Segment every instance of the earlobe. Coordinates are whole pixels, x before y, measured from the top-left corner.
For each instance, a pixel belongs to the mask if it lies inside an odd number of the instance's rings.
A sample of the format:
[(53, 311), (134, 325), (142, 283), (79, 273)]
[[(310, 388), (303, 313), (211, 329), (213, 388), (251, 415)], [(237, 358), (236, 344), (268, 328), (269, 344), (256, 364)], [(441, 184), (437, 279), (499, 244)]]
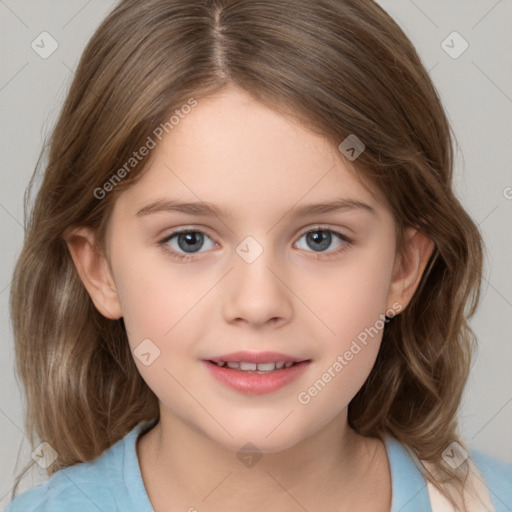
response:
[(111, 274), (106, 256), (100, 253), (97, 248), (95, 242), (94, 233), (88, 228), (79, 228), (66, 235), (65, 240), (78, 273), (95, 306), (101, 314), (107, 318), (113, 319), (117, 319), (123, 316), (121, 306), (116, 288)]
[(426, 266), (434, 249), (434, 242), (423, 233), (413, 228), (406, 229), (404, 247), (402, 253), (397, 255), (393, 272), (393, 276), (388, 295), (388, 307), (396, 302), (400, 303), (403, 311), (412, 298), (420, 282)]

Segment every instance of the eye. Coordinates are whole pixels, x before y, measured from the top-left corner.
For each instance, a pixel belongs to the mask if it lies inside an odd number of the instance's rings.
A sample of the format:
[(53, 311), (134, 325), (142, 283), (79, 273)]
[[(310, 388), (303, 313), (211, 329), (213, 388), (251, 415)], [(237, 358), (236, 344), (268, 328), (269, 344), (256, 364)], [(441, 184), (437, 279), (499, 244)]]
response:
[[(196, 254), (200, 253), (200, 249), (204, 248), (206, 238), (210, 241), (210, 247), (206, 247), (206, 250), (219, 246), (204, 232), (197, 229), (182, 229), (173, 232), (157, 243), (163, 251), (170, 255), (178, 261), (190, 260), (194, 259)], [(300, 236), (299, 241), (305, 237), (306, 243), (313, 251), (303, 247), (298, 247), (316, 255), (316, 258), (325, 258), (334, 257), (346, 251), (351, 245), (353, 241), (345, 235), (337, 231), (323, 227), (316, 227), (305, 232)], [(329, 250), (333, 242), (337, 243), (339, 247)]]
[[(299, 241), (304, 237), (308, 247), (313, 248), (313, 252), (324, 257), (324, 252), (326, 257), (335, 256), (346, 251), (351, 245), (353, 241), (345, 235), (337, 231), (322, 227), (315, 227), (302, 234)], [(338, 247), (332, 250), (327, 250), (334, 243), (338, 242)], [(300, 247), (298, 248), (308, 250), (308, 248)]]
[[(194, 230), (187, 229), (183, 230), (175, 231), (159, 242), (159, 244), (165, 252), (169, 253), (174, 257), (180, 261), (194, 258), (194, 257), (204, 245), (206, 238), (211, 241), (214, 247), (217, 245), (207, 234), (199, 230)], [(179, 251), (184, 251), (184, 254)]]

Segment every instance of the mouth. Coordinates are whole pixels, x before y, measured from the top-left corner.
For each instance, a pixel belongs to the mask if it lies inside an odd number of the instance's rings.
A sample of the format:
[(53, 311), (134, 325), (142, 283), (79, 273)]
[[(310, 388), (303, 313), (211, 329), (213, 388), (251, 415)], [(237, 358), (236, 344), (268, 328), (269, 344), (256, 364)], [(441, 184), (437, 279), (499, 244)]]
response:
[(274, 352), (251, 352), (243, 351), (203, 360), (210, 373), (217, 381), (231, 389), (243, 394), (258, 395), (271, 393), (287, 386), (304, 374), (312, 360)]
[(224, 361), (220, 360), (216, 361), (210, 360), (208, 362), (219, 367), (234, 370), (251, 373), (262, 374), (266, 374), (280, 370), (289, 368), (298, 364), (301, 362), (284, 361), (261, 363), (255, 363), (242, 361), (238, 362), (232, 361)]

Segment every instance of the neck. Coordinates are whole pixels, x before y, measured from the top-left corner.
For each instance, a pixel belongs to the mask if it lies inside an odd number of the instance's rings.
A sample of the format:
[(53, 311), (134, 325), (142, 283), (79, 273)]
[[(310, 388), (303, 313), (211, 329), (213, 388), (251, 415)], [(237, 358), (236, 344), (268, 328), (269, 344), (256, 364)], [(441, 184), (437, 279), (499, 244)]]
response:
[[(314, 509), (324, 490), (345, 497), (354, 495), (356, 489), (362, 489), (361, 482), (367, 480), (369, 467), (377, 452), (376, 440), (360, 436), (347, 423), (345, 410), (322, 428), (292, 447), (276, 452), (255, 453), (243, 455), (224, 447), (170, 414), (161, 414), (159, 422), (150, 431), (139, 438), (138, 446), (141, 469), (148, 494), (156, 512), (158, 503), (162, 510), (169, 510), (169, 500), (176, 504), (178, 499), (187, 511), (193, 503), (197, 509), (230, 510), (235, 502), (239, 511), (251, 511), (264, 509), (271, 500), (276, 510), (299, 510), (298, 505), (308, 510)], [(164, 500), (163, 488), (168, 495)]]

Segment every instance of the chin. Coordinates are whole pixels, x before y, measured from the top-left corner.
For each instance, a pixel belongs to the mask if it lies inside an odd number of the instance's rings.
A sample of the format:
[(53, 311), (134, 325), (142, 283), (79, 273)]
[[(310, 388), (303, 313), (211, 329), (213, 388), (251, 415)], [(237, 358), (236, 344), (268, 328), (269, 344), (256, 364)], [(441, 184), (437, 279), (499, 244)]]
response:
[(250, 447), (245, 448), (249, 443), (257, 448), (257, 451), (263, 453), (277, 453), (292, 448), (309, 436), (307, 432), (298, 430), (297, 425), (290, 422), (286, 426), (287, 420), (283, 421), (282, 415), (274, 421), (265, 416), (258, 421), (251, 421), (244, 425), (240, 423), (232, 423), (231, 428), (226, 424), (227, 429), (233, 437), (225, 436), (216, 436), (214, 440), (219, 444), (230, 450), (238, 452), (242, 449), (252, 451)]
[(266, 438), (267, 433), (255, 433), (252, 430), (251, 432), (235, 434), (233, 439), (231, 439), (227, 442), (222, 443), (226, 449), (228, 449), (237, 453), (242, 452), (257, 452), (263, 454), (278, 453), (293, 448), (302, 440), (299, 438), (288, 436), (282, 434), (272, 439), (272, 436)]

